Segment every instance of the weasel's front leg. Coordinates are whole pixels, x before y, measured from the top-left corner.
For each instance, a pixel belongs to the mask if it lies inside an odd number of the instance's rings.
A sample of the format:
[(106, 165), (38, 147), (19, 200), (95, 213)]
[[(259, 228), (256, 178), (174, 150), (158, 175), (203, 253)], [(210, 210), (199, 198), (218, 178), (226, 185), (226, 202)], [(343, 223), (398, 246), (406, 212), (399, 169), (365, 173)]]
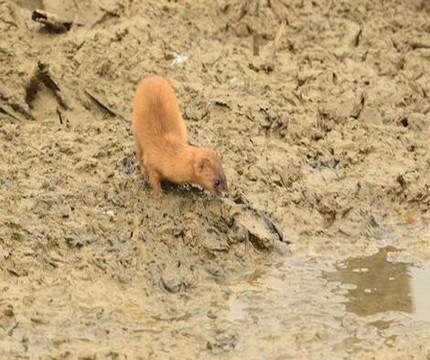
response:
[(162, 189), (161, 188), (161, 180), (162, 178), (160, 174), (155, 170), (151, 168), (146, 168), (149, 180), (152, 190), (153, 195), (157, 197), (161, 196)]

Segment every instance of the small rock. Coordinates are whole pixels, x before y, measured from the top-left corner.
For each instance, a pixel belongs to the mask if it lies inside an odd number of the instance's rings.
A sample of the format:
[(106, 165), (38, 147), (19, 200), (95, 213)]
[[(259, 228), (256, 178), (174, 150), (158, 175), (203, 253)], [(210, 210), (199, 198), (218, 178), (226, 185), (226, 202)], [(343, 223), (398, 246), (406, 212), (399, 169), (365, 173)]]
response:
[(208, 318), (212, 319), (216, 319), (218, 316), (214, 310), (213, 309), (209, 309), (211, 310), (208, 310), (207, 315)]
[(264, 219), (260, 219), (250, 214), (242, 214), (239, 218), (238, 222), (240, 226), (246, 229), (249, 235), (249, 239), (253, 244), (255, 246), (260, 249), (269, 250), (273, 248), (275, 241), (279, 241), (281, 240), (278, 233), (274, 229), (270, 229), (267, 223)]
[(229, 246), (226, 240), (222, 238), (216, 238), (212, 236), (208, 237), (207, 236), (203, 242), (203, 245), (206, 250), (211, 253), (216, 252), (228, 252), (229, 248)]
[(174, 271), (173, 269), (169, 269), (169, 270), (164, 271), (163, 275), (160, 278), (160, 287), (170, 293), (178, 293), (185, 290), (187, 288), (187, 284), (184, 278), (178, 271)]

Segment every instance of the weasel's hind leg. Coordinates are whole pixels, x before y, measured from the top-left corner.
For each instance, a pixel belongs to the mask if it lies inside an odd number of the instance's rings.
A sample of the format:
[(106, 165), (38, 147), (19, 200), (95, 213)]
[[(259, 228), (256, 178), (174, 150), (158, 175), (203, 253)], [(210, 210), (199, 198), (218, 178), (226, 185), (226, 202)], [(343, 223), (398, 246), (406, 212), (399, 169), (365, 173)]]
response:
[(144, 161), (144, 157), (143, 150), (142, 146), (136, 140), (136, 152), (137, 158), (142, 176), (145, 178), (147, 178), (148, 174)]

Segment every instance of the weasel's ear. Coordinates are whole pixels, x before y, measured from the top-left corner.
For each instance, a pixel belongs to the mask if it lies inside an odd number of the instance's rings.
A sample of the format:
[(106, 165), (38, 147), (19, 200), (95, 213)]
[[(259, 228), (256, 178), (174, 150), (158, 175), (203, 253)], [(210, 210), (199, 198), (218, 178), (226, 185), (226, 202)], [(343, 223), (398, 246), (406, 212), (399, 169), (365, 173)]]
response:
[(200, 173), (204, 171), (210, 167), (210, 160), (207, 158), (203, 158), (198, 161), (197, 168)]

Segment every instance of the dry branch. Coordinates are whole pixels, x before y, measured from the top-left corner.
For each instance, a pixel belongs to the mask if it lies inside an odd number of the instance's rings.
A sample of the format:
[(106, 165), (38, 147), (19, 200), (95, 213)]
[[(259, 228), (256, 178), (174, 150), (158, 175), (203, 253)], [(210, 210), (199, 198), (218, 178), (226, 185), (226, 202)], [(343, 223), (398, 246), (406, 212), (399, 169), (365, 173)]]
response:
[(272, 44), (272, 49), (273, 55), (277, 52), (280, 47), (286, 28), (287, 23), (284, 21), (282, 21), (279, 25), (279, 26), (276, 32), (275, 37)]
[(53, 94), (60, 105), (65, 109), (69, 109), (68, 102), (62, 93), (60, 88), (54, 80), (52, 76), (49, 71), (49, 65), (45, 63), (39, 61), (33, 74), (25, 88), (26, 92), (26, 96), (25, 101), (31, 108), (31, 104), (34, 99), (39, 91), (45, 87), (49, 89)]
[(29, 109), (26, 105), (17, 103), (15, 97), (8, 94), (5, 89), (0, 88), (0, 113), (9, 117), (16, 120), (21, 120), (19, 121), (25, 120), (18, 114), (24, 115), (28, 119), (34, 119), (33, 115), (30, 113)]
[(256, 33), (254, 33), (253, 36), (253, 55), (255, 56), (259, 56), (260, 52), (259, 45), (259, 35)]
[(92, 101), (92, 102), (96, 104), (96, 106), (109, 116), (114, 117), (120, 116), (117, 112), (110, 107), (111, 106), (106, 105), (105, 101), (101, 100), (99, 96), (96, 95), (92, 92), (86, 89), (85, 88), (85, 92), (87, 95)]
[(18, 120), (22, 120), (17, 117), (6, 107), (0, 104), (0, 114), (2, 114), (7, 116), (13, 119)]
[(48, 31), (59, 33), (69, 31), (72, 26), (72, 21), (65, 21), (64, 19), (60, 19), (57, 15), (41, 10), (34, 10), (32, 14), (32, 20), (43, 24)]

